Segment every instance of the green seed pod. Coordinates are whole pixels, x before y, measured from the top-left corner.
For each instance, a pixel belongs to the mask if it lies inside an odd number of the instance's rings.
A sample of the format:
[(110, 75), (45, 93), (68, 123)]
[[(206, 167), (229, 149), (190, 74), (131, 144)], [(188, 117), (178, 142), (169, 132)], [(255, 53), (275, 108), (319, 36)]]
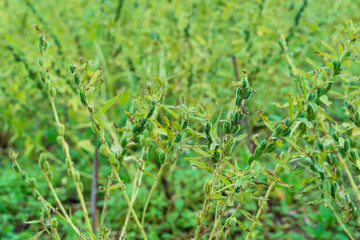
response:
[(50, 73), (46, 73), (48, 74), (46, 75), (48, 80), (51, 80), (52, 75)]
[(44, 44), (44, 51), (46, 51), (47, 50), (49, 46), (49, 42), (47, 41), (45, 41)]
[(224, 233), (222, 230), (220, 230), (217, 235), (216, 239), (214, 240), (224, 240), (224, 236), (225, 238)]
[(258, 147), (257, 147), (254, 152), (254, 158), (257, 159), (261, 156), (261, 152), (262, 153), (260, 148)]
[(336, 175), (338, 178), (342, 177), (342, 169), (340, 168), (336, 168)]
[(84, 89), (80, 89), (79, 92), (79, 94), (80, 100), (83, 106), (88, 106), (86, 92)]
[(331, 195), (334, 199), (335, 198), (335, 194), (337, 189), (337, 183), (335, 182), (334, 181), (331, 185)]
[(241, 81), (242, 87), (247, 88), (249, 84), (247, 79), (245, 78), (244, 77)]
[(74, 64), (70, 63), (72, 64), (69, 64), (68, 66), (70, 73), (72, 73), (73, 74), (75, 70), (75, 68)]
[(94, 134), (99, 134), (100, 132), (100, 130), (99, 125), (94, 122), (93, 121), (91, 128)]
[(40, 69), (39, 72), (40, 80), (41, 82), (45, 82), (46, 77), (45, 74), (44, 70), (42, 69)]
[(324, 172), (320, 172), (319, 174), (322, 181), (324, 181), (326, 177), (326, 176)]
[(357, 220), (359, 216), (358, 210), (354, 210), (352, 213), (352, 215), (355, 221), (356, 220)]
[(121, 155), (124, 156), (127, 154), (128, 150), (127, 148), (123, 148), (121, 152)]
[(360, 175), (360, 170), (356, 165), (352, 165), (352, 167), (353, 171), (357, 174), (355, 175)]
[(201, 225), (203, 220), (202, 212), (200, 211), (198, 211), (196, 217), (196, 223), (197, 225)]
[(315, 94), (311, 92), (310, 92), (308, 96), (308, 101), (310, 101), (310, 102), (314, 100), (315, 98)]
[(260, 144), (260, 149), (263, 150), (265, 149), (267, 145), (267, 141), (265, 140), (263, 140)]
[(282, 134), (283, 137), (286, 137), (291, 134), (291, 130), (292, 129), (288, 128), (285, 130), (284, 131)]
[(110, 155), (108, 160), (111, 165), (114, 166), (116, 162), (116, 157), (115, 153), (112, 152)]
[(67, 157), (65, 161), (66, 163), (67, 168), (70, 168), (72, 166), (72, 162), (70, 157)]
[(276, 144), (272, 144), (270, 145), (266, 148), (266, 152), (270, 153), (274, 151), (276, 148)]
[(44, 62), (42, 58), (39, 58), (38, 60), (38, 64), (41, 66), (45, 65), (44, 64)]
[(171, 140), (168, 140), (167, 147), (170, 151), (170, 148), (171, 150), (172, 144)]
[(23, 171), (21, 174), (21, 178), (24, 182), (27, 178), (27, 173)]
[(355, 161), (359, 160), (359, 156), (357, 151), (355, 150), (357, 149), (351, 149), (350, 151), (351, 161), (355, 162)]
[(204, 185), (204, 191), (206, 195), (212, 194), (211, 193), (212, 189), (211, 188), (211, 180), (210, 179), (206, 180), (206, 181)]
[(332, 82), (330, 82), (326, 84), (325, 87), (325, 93), (329, 92), (329, 90), (330, 90), (332, 86)]
[(139, 130), (139, 126), (136, 124), (135, 123), (132, 127), (132, 131), (133, 133), (137, 133)]
[(240, 113), (238, 112), (236, 112), (233, 114), (232, 121), (235, 125), (236, 123), (237, 125), (237, 123), (240, 118)]
[(335, 166), (338, 162), (338, 160), (337, 156), (333, 155), (332, 158), (332, 162)]
[(275, 136), (278, 136), (281, 132), (282, 130), (281, 125), (278, 125), (275, 130)]
[(111, 151), (107, 145), (106, 144), (102, 144), (100, 147), (100, 149), (102, 153), (105, 157), (109, 157), (111, 153)]
[(81, 84), (80, 83), (80, 74), (79, 73), (75, 73), (74, 76), (74, 83), (77, 85)]
[(56, 88), (54, 87), (53, 86), (50, 90), (50, 96), (51, 98), (55, 98), (56, 96)]
[(174, 140), (175, 143), (179, 143), (180, 142), (182, 137), (180, 133), (177, 133), (174, 139)]
[(65, 130), (65, 126), (63, 124), (59, 124), (57, 127), (58, 134), (61, 136), (64, 136)]
[(39, 161), (38, 159), (39, 163), (39, 165), (43, 170), (44, 166), (44, 165), (47, 159), (47, 154), (45, 153), (41, 153), (39, 157)]
[(204, 128), (204, 133), (207, 135), (209, 135), (210, 131), (211, 131), (212, 125), (210, 122), (207, 122)]
[(119, 163), (120, 163), (124, 160), (124, 156), (122, 155), (118, 155), (118, 157), (117, 158)]
[(63, 145), (64, 143), (64, 138), (61, 136), (57, 136), (57, 141), (59, 145)]
[(231, 217), (227, 218), (227, 219), (224, 226), (229, 229), (229, 228), (233, 228), (236, 224), (237, 223), (237, 219), (234, 217)]
[(80, 182), (80, 173), (77, 171), (73, 172), (75, 173), (74, 177), (75, 175), (75, 180), (76, 182)]
[(53, 228), (57, 228), (58, 224), (58, 222), (56, 218), (52, 218), (51, 221), (51, 227)]
[(236, 91), (236, 96), (241, 96), (242, 90), (241, 86), (240, 88), (239, 86)]
[(359, 121), (360, 119), (360, 112), (358, 111), (355, 112), (355, 117), (356, 121)]
[(207, 202), (207, 204), (205, 206), (205, 212), (209, 212), (211, 210), (212, 206), (212, 202)]
[(122, 148), (125, 148), (127, 144), (127, 140), (126, 137), (122, 137), (120, 143)]
[(240, 125), (233, 125), (231, 130), (232, 134), (236, 134), (240, 129)]
[(230, 123), (229, 122), (225, 122), (223, 125), (223, 129), (224, 133), (229, 134), (230, 132)]
[(252, 94), (253, 90), (250, 88), (246, 88), (246, 89), (244, 93), (244, 97), (243, 95), (244, 99), (248, 99)]
[(348, 205), (350, 208), (355, 209), (355, 206), (353, 202), (350, 202)]
[(27, 186), (32, 189), (36, 187), (36, 179), (34, 178), (28, 178), (28, 181), (26, 181)]
[(37, 199), (38, 201), (38, 199), (41, 195), (40, 194), (36, 189), (33, 194), (33, 195), (36, 201)]
[(189, 121), (185, 120), (184, 120), (182, 124), (181, 130), (182, 128), (182, 130), (187, 128), (188, 127)]
[(318, 171), (314, 164), (313, 164), (311, 165), (310, 166), (310, 170), (311, 170), (316, 173), (317, 171), (318, 173)]
[(145, 126), (145, 125), (147, 122), (148, 118), (145, 117), (141, 119), (140, 124), (141, 126)]
[(51, 87), (51, 81), (47, 80), (45, 82), (45, 89), (48, 91), (50, 91)]
[(18, 165), (14, 163), (12, 166), (13, 170), (17, 173), (21, 172), (20, 171), (20, 169)]
[(324, 151), (324, 145), (320, 142), (319, 142), (316, 144), (317, 146), (320, 150), (320, 151)]
[(289, 117), (288, 116), (285, 120), (285, 125), (286, 127), (290, 127), (291, 123), (291, 121)]
[(337, 132), (334, 132), (331, 134), (332, 138), (336, 141), (334, 142), (338, 142), (339, 140), (339, 134), (338, 136)]
[(249, 154), (248, 163), (250, 166), (251, 164), (255, 159), (254, 155), (252, 153), (250, 156)]
[(43, 170), (46, 172), (48, 172), (50, 168), (49, 164), (50, 163), (46, 161), (44, 164), (44, 166)]
[(163, 164), (165, 160), (166, 157), (165, 152), (164, 154), (163, 152), (159, 154), (159, 160), (160, 164)]
[(351, 141), (347, 138), (344, 143), (344, 150), (347, 151), (350, 149), (350, 144), (351, 146), (350, 142)]
[(146, 118), (150, 118), (153, 114), (156, 108), (156, 105), (151, 105), (149, 109), (149, 111), (146, 116)]
[(79, 184), (80, 191), (83, 192), (83, 183), (81, 181)]
[(239, 95), (237, 95), (235, 101), (235, 105), (239, 107), (240, 106), (242, 101), (242, 97)]

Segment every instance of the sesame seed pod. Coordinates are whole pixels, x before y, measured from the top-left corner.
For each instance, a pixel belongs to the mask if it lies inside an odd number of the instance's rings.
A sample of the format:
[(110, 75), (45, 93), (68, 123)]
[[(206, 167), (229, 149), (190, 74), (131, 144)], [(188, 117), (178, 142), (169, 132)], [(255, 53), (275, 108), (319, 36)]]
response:
[(223, 131), (227, 134), (231, 133), (230, 132), (230, 123), (229, 122), (225, 122), (223, 126)]
[(185, 120), (183, 123), (181, 129), (182, 127), (182, 130), (186, 128), (187, 128), (187, 127), (189, 123), (189, 121)]
[(242, 99), (241, 95), (237, 95), (235, 101), (235, 105), (239, 107), (241, 104)]
[(76, 182), (79, 182), (80, 180), (80, 173), (77, 171), (75, 171), (75, 178)]
[(200, 211), (198, 211), (196, 217), (196, 223), (197, 225), (201, 225), (203, 220), (202, 212)]
[(120, 154), (120, 155), (125, 156), (127, 154), (128, 150), (127, 148), (123, 148)]
[(109, 157), (111, 153), (110, 149), (109, 148), (106, 144), (102, 144), (100, 147), (100, 149), (102, 153), (105, 157)]
[(122, 137), (120, 143), (121, 147), (124, 148), (126, 147), (127, 143), (127, 139), (124, 137)]
[(246, 88), (245, 92), (244, 93), (244, 99), (248, 99), (252, 94), (253, 90), (250, 88)]
[(21, 178), (24, 182), (27, 178), (27, 173), (23, 171), (21, 174)]
[(211, 180), (210, 179), (206, 180), (206, 181), (204, 185), (204, 191), (206, 195), (209, 195), (211, 192)]
[(357, 174), (355, 175), (360, 175), (360, 170), (356, 165), (352, 165), (352, 167), (353, 171)]
[(270, 145), (266, 148), (266, 152), (270, 153), (274, 151), (276, 148), (276, 144), (272, 144)]
[(347, 151), (350, 149), (350, 144), (351, 146), (350, 142), (351, 141), (347, 138), (344, 143), (344, 150)]
[(74, 73), (75, 69), (74, 63), (73, 65), (72, 63), (68, 65), (68, 66), (70, 73)]
[(21, 172), (20, 171), (20, 170), (19, 166), (14, 163), (12, 166), (13, 170), (17, 173)]
[(267, 145), (267, 141), (265, 140), (263, 140), (260, 144), (260, 149), (263, 150), (265, 149)]
[(174, 140), (175, 143), (179, 143), (180, 142), (182, 137), (180, 133), (177, 133), (174, 139)]
[(51, 227), (53, 228), (57, 228), (58, 224), (58, 222), (56, 218), (52, 218), (51, 221)]
[(255, 159), (254, 155), (252, 153), (250, 156), (249, 154), (248, 163), (250, 166), (251, 164)]
[(64, 136), (65, 130), (65, 126), (63, 124), (59, 124), (57, 128), (58, 133), (60, 136)]
[(83, 105), (84, 106), (88, 106), (86, 93), (84, 89), (80, 89), (79, 92), (79, 94), (80, 100)]
[(277, 136), (281, 133), (282, 129), (281, 125), (278, 125), (275, 130), (275, 136)]
[(75, 73), (74, 76), (74, 83), (77, 85), (81, 84), (80, 83), (80, 74), (79, 73)]
[(236, 134), (240, 129), (240, 125), (233, 125), (232, 129), (231, 130), (232, 134)]
[(165, 160), (166, 156), (165, 153), (160, 153), (159, 156), (159, 160), (160, 164), (163, 164)]
[(291, 130), (289, 127), (288, 129), (284, 130), (284, 132), (282, 134), (283, 137), (287, 137), (289, 134), (290, 136)]
[(334, 131), (331, 135), (333, 139), (337, 142), (339, 141), (339, 135), (335, 132)]
[(247, 88), (249, 85), (248, 80), (245, 78), (244, 77), (241, 81), (242, 87)]
[(242, 88), (240, 87), (238, 87), (236, 91), (236, 96), (240, 96), (242, 92)]
[(50, 97), (55, 98), (56, 96), (56, 88), (54, 87), (52, 87), (50, 91)]
[(254, 158), (257, 159), (261, 156), (261, 149), (258, 147), (257, 147), (254, 152)]
[(289, 117), (288, 116), (285, 120), (285, 125), (286, 127), (290, 127), (291, 123), (291, 121)]

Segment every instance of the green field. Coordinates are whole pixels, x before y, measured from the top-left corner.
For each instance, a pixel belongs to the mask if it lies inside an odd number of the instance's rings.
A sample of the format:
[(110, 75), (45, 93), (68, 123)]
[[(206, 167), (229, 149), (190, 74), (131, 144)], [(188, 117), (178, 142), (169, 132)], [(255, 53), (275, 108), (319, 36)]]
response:
[(0, 123), (0, 239), (167, 239), (171, 240), (190, 239), (265, 239), (360, 239), (360, 157), (360, 94), (360, 54), (359, 2), (352, 0), (301, 0), (297, 1), (263, 0), (246, 1), (214, 0), (174, 0), (142, 1), (115, 0), (65, 1), (2, 0), (0, 4)]

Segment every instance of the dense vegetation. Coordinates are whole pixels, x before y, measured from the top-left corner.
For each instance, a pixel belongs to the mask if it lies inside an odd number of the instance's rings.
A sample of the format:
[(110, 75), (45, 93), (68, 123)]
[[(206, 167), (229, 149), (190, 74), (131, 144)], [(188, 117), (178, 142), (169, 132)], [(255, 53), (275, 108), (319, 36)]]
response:
[(353, 0), (321, 1), (195, 1), (191, 0), (131, 1), (55, 1), (5, 0), (0, 3), (1, 44), (0, 119), (2, 123), (0, 130), (1, 169), (0, 180), (0, 239), (272, 239), (359, 239), (360, 178), (359, 137), (360, 120), (359, 81), (359, 4)]

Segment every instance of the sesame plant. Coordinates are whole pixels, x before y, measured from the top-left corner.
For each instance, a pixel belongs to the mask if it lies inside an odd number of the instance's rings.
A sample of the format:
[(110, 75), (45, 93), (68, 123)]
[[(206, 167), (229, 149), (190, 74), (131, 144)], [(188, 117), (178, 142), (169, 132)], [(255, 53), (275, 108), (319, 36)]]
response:
[[(273, 214), (271, 202), (280, 188), (291, 200), (297, 201), (311, 209), (317, 209), (322, 206), (329, 210), (337, 228), (350, 239), (359, 239), (359, 234), (354, 231), (360, 224), (359, 214), (360, 192), (359, 188), (360, 162), (357, 137), (359, 133), (360, 118), (357, 75), (359, 30), (350, 20), (340, 31), (344, 38), (335, 47), (323, 41), (311, 57), (299, 57), (291, 51), (290, 41), (308, 2), (304, 0), (295, 17), (294, 24), (287, 37), (281, 35), (277, 50), (288, 67), (287, 79), (294, 87), (277, 106), (282, 115), (274, 119), (271, 112), (258, 109), (251, 105), (264, 90), (255, 89), (259, 69), (239, 74), (235, 56), (233, 61), (235, 72), (234, 80), (226, 84), (230, 96), (219, 103), (213, 100), (203, 103), (204, 97), (193, 100), (194, 96), (185, 92), (178, 94), (171, 85), (171, 78), (163, 74), (142, 86), (141, 91), (131, 93), (132, 105), (120, 112), (112, 112), (124, 93), (120, 90), (104, 101), (108, 88), (117, 85), (107, 85), (110, 75), (107, 71), (107, 66), (101, 67), (94, 62), (81, 57), (68, 63), (66, 70), (63, 62), (54, 64), (48, 55), (51, 39), (55, 37), (34, 24), (38, 37), (37, 79), (44, 105), (50, 105), (49, 128), (57, 129), (55, 139), (61, 152), (56, 152), (57, 158), (65, 170), (59, 170), (53, 161), (55, 153), (45, 150), (38, 156), (38, 166), (44, 176), (31, 175), (31, 169), (23, 169), (21, 155), (28, 149), (9, 150), (13, 168), (38, 203), (41, 210), (29, 223), (38, 225), (39, 230), (31, 239), (36, 239), (47, 234), (53, 239), (69, 239), (68, 234), (79, 239), (153, 239), (150, 232), (160, 218), (168, 223), (166, 211), (155, 212), (161, 204), (170, 206), (167, 211), (171, 211), (175, 196), (166, 191), (176, 187), (174, 182), (167, 181), (176, 170), (192, 169), (202, 173), (195, 183), (186, 182), (197, 187), (188, 201), (195, 204), (179, 206), (179, 212), (188, 210), (191, 217), (183, 235), (177, 236), (171, 229), (163, 239), (260, 239), (268, 215)], [(85, 116), (82, 128), (91, 130), (94, 137), (87, 139), (85, 146), (94, 146), (94, 160), (99, 159), (99, 178), (96, 174), (88, 176), (77, 161), (82, 152), (75, 146), (80, 137), (75, 137), (67, 131), (75, 131), (72, 126), (67, 125), (67, 117), (57, 100), (65, 96), (62, 85), (66, 85), (77, 101), (71, 103)], [(60, 187), (64, 182), (54, 182), (55, 177), (64, 179), (76, 201), (72, 204), (64, 197)], [(103, 198), (99, 201), (88, 200), (88, 192)], [(256, 55), (249, 41), (250, 58)], [(41, 191), (38, 185), (46, 185), (49, 192)], [(163, 194), (168, 198), (163, 202), (156, 200)], [(111, 217), (118, 214), (125, 217), (120, 220)], [(100, 209), (98, 219), (93, 213)], [(97, 169), (90, 160), (91, 169)], [(35, 11), (32, 4), (28, 2), (29, 6)], [(45, 107), (36, 111), (45, 111)]]

